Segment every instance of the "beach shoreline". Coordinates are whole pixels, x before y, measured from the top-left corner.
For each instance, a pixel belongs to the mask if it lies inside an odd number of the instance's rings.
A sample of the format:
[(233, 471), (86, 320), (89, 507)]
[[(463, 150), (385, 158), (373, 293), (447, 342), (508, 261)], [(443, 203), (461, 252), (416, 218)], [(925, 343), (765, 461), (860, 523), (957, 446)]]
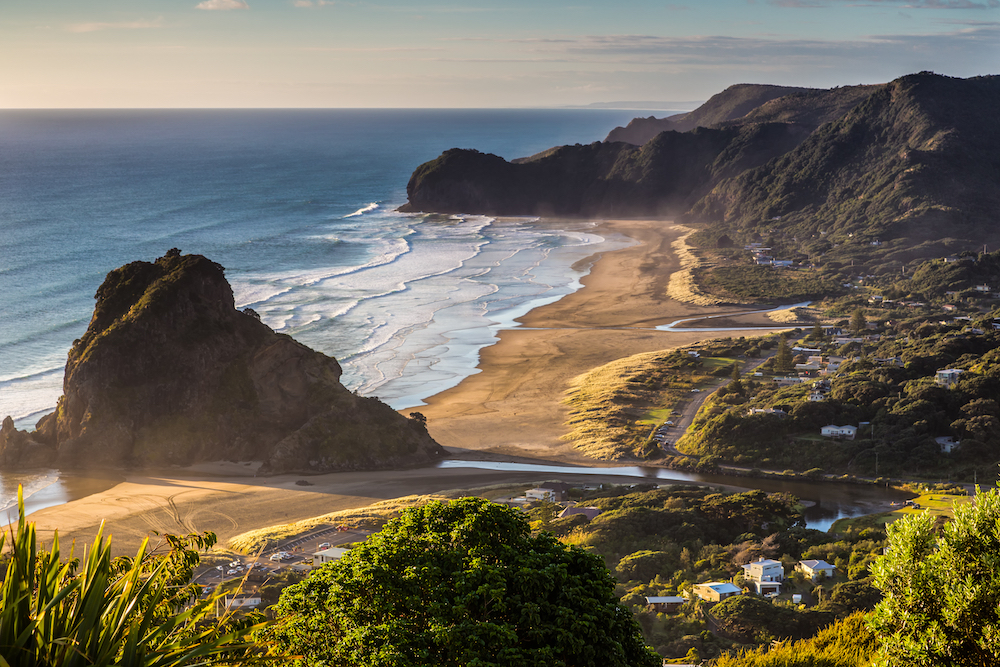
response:
[[(733, 318), (752, 307), (705, 306), (681, 302), (666, 296), (670, 277), (680, 266), (674, 247), (678, 238), (689, 230), (669, 222), (652, 220), (612, 220), (599, 223), (596, 233), (619, 234), (637, 241), (626, 248), (598, 253), (585, 259), (593, 265), (581, 282), (583, 287), (552, 303), (535, 308), (516, 320), (521, 326), (499, 332), (499, 342), (481, 350), (477, 371), (453, 387), (431, 397), (418, 410), (427, 417), (429, 430), (454, 458), (608, 467), (609, 463), (585, 457), (563, 439), (567, 410), (561, 399), (572, 377), (624, 356), (696, 343), (717, 336), (701, 331), (659, 331), (655, 327), (682, 318), (732, 313)], [(62, 540), (91, 541), (103, 518), (115, 537), (115, 553), (132, 553), (149, 533), (216, 532), (222, 545), (229, 537), (253, 529), (300, 520), (343, 509), (353, 509), (391, 498), (507, 482), (537, 482), (537, 474), (426, 467), (404, 470), (347, 472), (322, 475), (292, 474), (258, 477), (254, 463), (217, 462), (160, 471), (127, 471), (121, 483), (32, 513), (42, 540), (48, 542), (56, 528)], [(778, 329), (789, 327), (754, 315), (746, 321), (747, 335), (760, 335), (762, 323)], [(742, 335), (737, 330), (723, 335)]]

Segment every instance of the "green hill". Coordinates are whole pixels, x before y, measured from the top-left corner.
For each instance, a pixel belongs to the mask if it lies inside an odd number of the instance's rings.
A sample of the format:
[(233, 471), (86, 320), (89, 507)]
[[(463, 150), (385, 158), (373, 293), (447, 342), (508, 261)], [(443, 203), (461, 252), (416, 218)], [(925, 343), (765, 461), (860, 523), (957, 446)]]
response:
[[(825, 256), (826, 261), (869, 259), (886, 268), (886, 261), (901, 261), (1000, 242), (996, 213), (1000, 204), (1000, 134), (995, 115), (1000, 105), (1000, 76), (957, 79), (922, 72), (893, 81), (835, 122), (824, 125), (791, 152), (717, 186), (685, 216), (689, 221), (708, 221), (738, 237), (776, 233), (791, 237), (814, 257)], [(892, 243), (871, 245), (878, 240)]]

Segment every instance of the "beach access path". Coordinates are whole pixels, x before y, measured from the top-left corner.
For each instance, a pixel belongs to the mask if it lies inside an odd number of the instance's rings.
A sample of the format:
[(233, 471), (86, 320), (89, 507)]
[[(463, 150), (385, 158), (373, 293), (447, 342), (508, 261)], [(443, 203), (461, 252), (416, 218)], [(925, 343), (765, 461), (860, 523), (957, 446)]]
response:
[[(789, 328), (760, 314), (739, 315), (752, 309), (687, 305), (666, 296), (670, 275), (680, 267), (670, 244), (687, 230), (668, 222), (627, 220), (602, 222), (600, 231), (622, 234), (638, 241), (636, 245), (594, 257), (591, 273), (582, 280), (584, 287), (554, 303), (532, 310), (520, 319), (521, 328), (501, 332), (498, 344), (482, 349), (479, 372), (415, 409), (425, 414), (431, 434), (457, 458), (607, 466), (581, 455), (562, 437), (568, 412), (563, 400), (569, 381), (585, 371), (628, 355), (691, 344), (718, 336), (760, 335), (764, 331), (750, 327)], [(255, 529), (302, 520), (334, 511), (364, 507), (380, 500), (459, 489), (540, 481), (537, 473), (435, 468), (334, 473), (309, 477), (310, 487), (295, 484), (303, 475), (254, 476), (256, 464), (219, 462), (166, 470), (125, 473), (125, 480), (101, 492), (33, 513), (42, 541), (49, 543), (56, 528), (66, 548), (75, 539), (78, 553), (94, 537), (102, 520), (107, 521), (106, 533), (113, 533), (115, 554), (133, 554), (143, 538), (153, 532), (181, 534), (212, 530), (222, 543), (238, 534)], [(749, 329), (721, 334), (680, 330), (658, 331), (654, 327), (680, 318), (724, 314)], [(594, 482), (594, 477), (583, 475), (579, 481)], [(635, 482), (625, 476), (616, 483)]]

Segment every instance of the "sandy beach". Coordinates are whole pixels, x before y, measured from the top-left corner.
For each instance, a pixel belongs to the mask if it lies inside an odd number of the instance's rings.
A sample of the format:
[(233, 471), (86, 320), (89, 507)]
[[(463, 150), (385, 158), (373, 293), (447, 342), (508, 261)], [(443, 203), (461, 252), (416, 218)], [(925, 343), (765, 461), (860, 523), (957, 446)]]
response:
[[(685, 230), (666, 221), (630, 221), (602, 222), (601, 231), (621, 233), (638, 241), (636, 245), (599, 256), (579, 291), (524, 315), (520, 328), (501, 332), (499, 343), (482, 350), (478, 372), (455, 387), (432, 397), (419, 411), (426, 415), (430, 432), (455, 458), (518, 459), (586, 465), (607, 465), (579, 455), (562, 437), (567, 413), (562, 401), (569, 380), (589, 369), (627, 355), (679, 346), (722, 335), (758, 335), (760, 329), (722, 333), (659, 331), (654, 327), (684, 318), (733, 313), (724, 324), (716, 320), (711, 326), (783, 326), (762, 315), (738, 317), (740, 312), (760, 309), (689, 305), (667, 297), (667, 282), (680, 265), (671, 245)], [(57, 527), (64, 544), (91, 541), (102, 519), (114, 536), (116, 553), (133, 552), (143, 537), (152, 532), (184, 533), (211, 530), (218, 534), (221, 544), (234, 535), (256, 528), (299, 520), (338, 510), (360, 507), (389, 498), (510, 482), (540, 481), (537, 473), (506, 473), (463, 469), (423, 469), (342, 473), (308, 477), (311, 486), (297, 485), (302, 475), (255, 477), (253, 464), (219, 463), (165, 471), (124, 474), (124, 481), (102, 491), (32, 514), (46, 543)]]

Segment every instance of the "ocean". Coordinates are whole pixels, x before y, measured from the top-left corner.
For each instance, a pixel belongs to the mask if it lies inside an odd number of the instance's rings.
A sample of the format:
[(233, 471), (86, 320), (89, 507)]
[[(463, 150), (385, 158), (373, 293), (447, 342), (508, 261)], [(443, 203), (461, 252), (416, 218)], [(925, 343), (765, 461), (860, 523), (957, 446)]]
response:
[[(19, 428), (30, 428), (57, 403), (68, 347), (85, 331), (94, 307), (93, 296), (107, 272), (133, 260), (153, 261), (172, 247), (209, 257), (226, 267), (238, 307), (253, 307), (269, 326), (340, 360), (345, 384), (363, 395), (375, 395), (399, 410), (415, 406), (474, 372), (480, 350), (524, 312), (576, 290), (592, 255), (628, 245), (628, 239), (599, 236), (592, 221), (538, 224), (531, 219), (397, 213), (412, 169), (451, 147), (474, 148), (510, 159), (534, 154), (555, 145), (595, 142), (638, 112), (615, 110), (94, 110), (0, 111), (0, 418), (11, 414)], [(0, 509), (9, 504), (12, 481), (4, 477)]]

